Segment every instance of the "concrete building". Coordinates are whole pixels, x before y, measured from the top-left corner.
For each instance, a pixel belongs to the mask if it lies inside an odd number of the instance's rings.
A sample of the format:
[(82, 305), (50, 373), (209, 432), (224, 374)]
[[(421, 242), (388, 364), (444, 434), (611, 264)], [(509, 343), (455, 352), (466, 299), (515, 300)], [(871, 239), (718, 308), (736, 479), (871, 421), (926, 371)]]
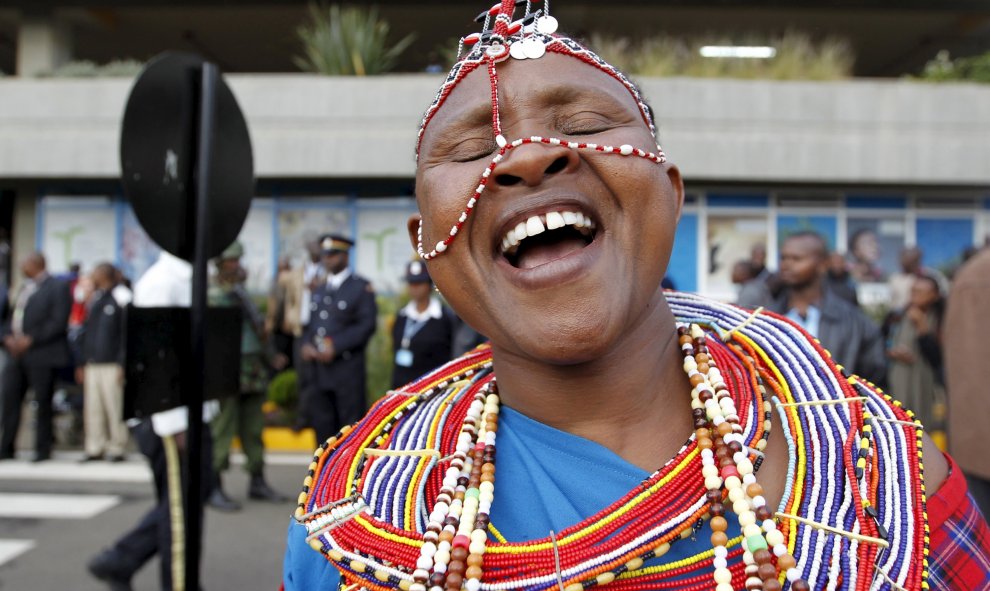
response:
[[(384, 291), (396, 289), (402, 266), (412, 254), (403, 226), (414, 209), (412, 147), (419, 120), (440, 81), (439, 75), (409, 73), (367, 78), (336, 78), (293, 72), (293, 29), (306, 17), (304, 2), (138, 1), (71, 2), (14, 0), (11, 8), (0, 8), (0, 69), (12, 75), (0, 79), (0, 225), (12, 229), (15, 256), (35, 247), (46, 251), (56, 271), (79, 259), (86, 267), (104, 258), (118, 262), (134, 277), (154, 258), (155, 249), (136, 223), (119, 185), (118, 131), (131, 80), (127, 78), (71, 78), (42, 76), (71, 60), (145, 59), (164, 49), (194, 49), (220, 64), (245, 114), (254, 145), (257, 195), (243, 233), (252, 287), (264, 291), (279, 258), (300, 256), (303, 238), (322, 230), (342, 230), (359, 238), (355, 264)], [(849, 242), (872, 236), (874, 264), (887, 273), (895, 269), (897, 252), (903, 245), (921, 245), (928, 265), (950, 270), (965, 247), (982, 242), (990, 226), (990, 85), (934, 84), (902, 79), (942, 49), (964, 54), (990, 49), (990, 10), (984, 2), (902, 3), (821, 0), (796, 9), (783, 1), (657, 2), (596, 3), (582, 0), (558, 0), (552, 10), (570, 29), (661, 30), (682, 32), (803, 30), (846, 35), (857, 50), (856, 79), (822, 82), (672, 78), (640, 80), (656, 112), (664, 148), (687, 180), (690, 199), (679, 229), (670, 273), (678, 287), (730, 299), (729, 267), (756, 242), (766, 244), (773, 262), (779, 239), (789, 231), (810, 227), (823, 233), (837, 250), (853, 250)], [(420, 37), (402, 65), (409, 70), (423, 69), (436, 45), (473, 29), (472, 24), (443, 22), (455, 3), (462, 18), (463, 1), (415, 3), (394, 0), (379, 2), (397, 34), (418, 28)]]

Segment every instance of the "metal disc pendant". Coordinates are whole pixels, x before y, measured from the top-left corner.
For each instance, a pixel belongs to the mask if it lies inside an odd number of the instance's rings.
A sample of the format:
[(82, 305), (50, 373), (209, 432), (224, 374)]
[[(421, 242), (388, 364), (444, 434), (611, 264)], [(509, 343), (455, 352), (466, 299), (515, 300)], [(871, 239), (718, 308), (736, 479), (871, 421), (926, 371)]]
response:
[(523, 47), (526, 57), (533, 59), (537, 59), (543, 56), (546, 52), (546, 48), (543, 42), (539, 38), (533, 37), (529, 37), (523, 40)]
[(541, 33), (549, 35), (555, 33), (558, 27), (558, 20), (551, 16), (547, 15), (537, 19), (536, 26), (537, 30)]
[(523, 41), (514, 41), (510, 46), (510, 53), (511, 57), (518, 60), (522, 60), (527, 59), (527, 57)]

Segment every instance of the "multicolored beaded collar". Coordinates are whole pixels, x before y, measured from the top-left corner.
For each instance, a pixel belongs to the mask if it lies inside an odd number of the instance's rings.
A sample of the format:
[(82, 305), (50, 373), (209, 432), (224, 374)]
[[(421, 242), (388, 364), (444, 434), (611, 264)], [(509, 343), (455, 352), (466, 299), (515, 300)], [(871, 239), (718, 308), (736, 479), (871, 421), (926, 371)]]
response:
[[(545, 1), (542, 9), (533, 11), (530, 1), (502, 0), (484, 14), (484, 32), (464, 37), (460, 43), (472, 46), (468, 54), (454, 65), (424, 116), (419, 131), (416, 150), (417, 159), (424, 134), (432, 118), (456, 86), (469, 74), (482, 66), (486, 66), (491, 87), (492, 115), (492, 132), (498, 149), (482, 174), (477, 187), (467, 201), (464, 209), (444, 237), (427, 252), (424, 246), (422, 221), (420, 222), (417, 252), (422, 259), (429, 260), (445, 252), (463, 228), (485, 188), (492, 173), (510, 150), (528, 144), (563, 146), (568, 148), (621, 156), (644, 158), (659, 165), (667, 161), (659, 144), (645, 148), (628, 145), (610, 146), (584, 142), (576, 142), (554, 137), (533, 136), (508, 140), (502, 133), (499, 102), (499, 81), (496, 64), (511, 58), (517, 60), (538, 59), (549, 52), (570, 56), (598, 69), (619, 81), (629, 91), (639, 108), (645, 123), (656, 138), (656, 130), (650, 109), (642, 97), (638, 88), (620, 71), (590, 50), (571, 38), (556, 34), (558, 23), (549, 13), (549, 2)], [(517, 5), (526, 5), (523, 18), (513, 21), (513, 16)]]
[[(674, 577), (697, 572), (684, 589), (759, 589), (819, 589), (926, 589), (928, 536), (921, 451), (921, 426), (910, 413), (866, 382), (845, 376), (813, 339), (785, 319), (771, 314), (755, 314), (686, 294), (666, 294), (677, 320), (685, 370), (691, 378), (695, 428), (682, 449), (639, 487), (589, 519), (543, 539), (519, 543), (499, 540), (488, 513), (495, 493), (495, 465), (499, 402), (489, 348), (482, 347), (380, 400), (364, 420), (327, 441), (317, 450), (295, 514), (307, 529), (309, 543), (335, 564), (346, 583), (356, 588), (417, 590), (606, 589), (661, 588)], [(761, 462), (774, 405), (778, 409), (790, 455), (784, 497), (776, 511), (769, 510), (754, 476)], [(663, 563), (663, 554), (705, 518), (711, 519), (713, 548), (673, 565)], [(729, 507), (740, 521), (743, 537), (727, 540), (725, 522)]]

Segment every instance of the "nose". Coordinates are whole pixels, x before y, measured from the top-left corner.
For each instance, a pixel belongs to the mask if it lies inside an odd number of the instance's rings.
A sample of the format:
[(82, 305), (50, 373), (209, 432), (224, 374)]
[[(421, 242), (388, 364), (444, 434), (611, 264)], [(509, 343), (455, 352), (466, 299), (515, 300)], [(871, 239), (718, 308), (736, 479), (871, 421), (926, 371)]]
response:
[(508, 151), (503, 160), (494, 172), (494, 181), (498, 186), (507, 187), (519, 185), (526, 186), (536, 186), (551, 176), (556, 175), (575, 168), (578, 164), (579, 158), (575, 150), (562, 146), (533, 142), (518, 146)]

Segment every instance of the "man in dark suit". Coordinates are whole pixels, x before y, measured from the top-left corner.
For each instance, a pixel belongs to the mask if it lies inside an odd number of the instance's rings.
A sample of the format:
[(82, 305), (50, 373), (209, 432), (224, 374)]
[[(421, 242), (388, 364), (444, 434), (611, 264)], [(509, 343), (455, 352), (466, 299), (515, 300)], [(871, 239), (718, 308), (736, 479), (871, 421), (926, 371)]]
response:
[(2, 403), (0, 419), (0, 459), (13, 458), (14, 444), (20, 422), (22, 404), (28, 388), (33, 389), (37, 403), (37, 426), (35, 434), (35, 455), (33, 461), (50, 459), (53, 436), (52, 431), (52, 400), (56, 370), (70, 363), (67, 335), (67, 326), (72, 300), (67, 284), (50, 276), (46, 271), (46, 263), (43, 254), (35, 252), (25, 257), (20, 267), (25, 280), (13, 302), (11, 318), (3, 328), (3, 344), (10, 358), (0, 379)]
[(326, 282), (314, 291), (311, 307), (310, 321), (303, 336), (301, 355), (304, 362), (310, 366), (313, 383), (304, 411), (316, 433), (318, 442), (324, 441), (342, 427), (359, 420), (366, 410), (365, 375), (365, 349), (376, 328), (377, 307), (373, 290), (368, 281), (352, 273), (349, 267), (349, 251), (354, 242), (342, 236), (332, 235), (322, 238), (321, 245), (324, 266), (327, 272)]

